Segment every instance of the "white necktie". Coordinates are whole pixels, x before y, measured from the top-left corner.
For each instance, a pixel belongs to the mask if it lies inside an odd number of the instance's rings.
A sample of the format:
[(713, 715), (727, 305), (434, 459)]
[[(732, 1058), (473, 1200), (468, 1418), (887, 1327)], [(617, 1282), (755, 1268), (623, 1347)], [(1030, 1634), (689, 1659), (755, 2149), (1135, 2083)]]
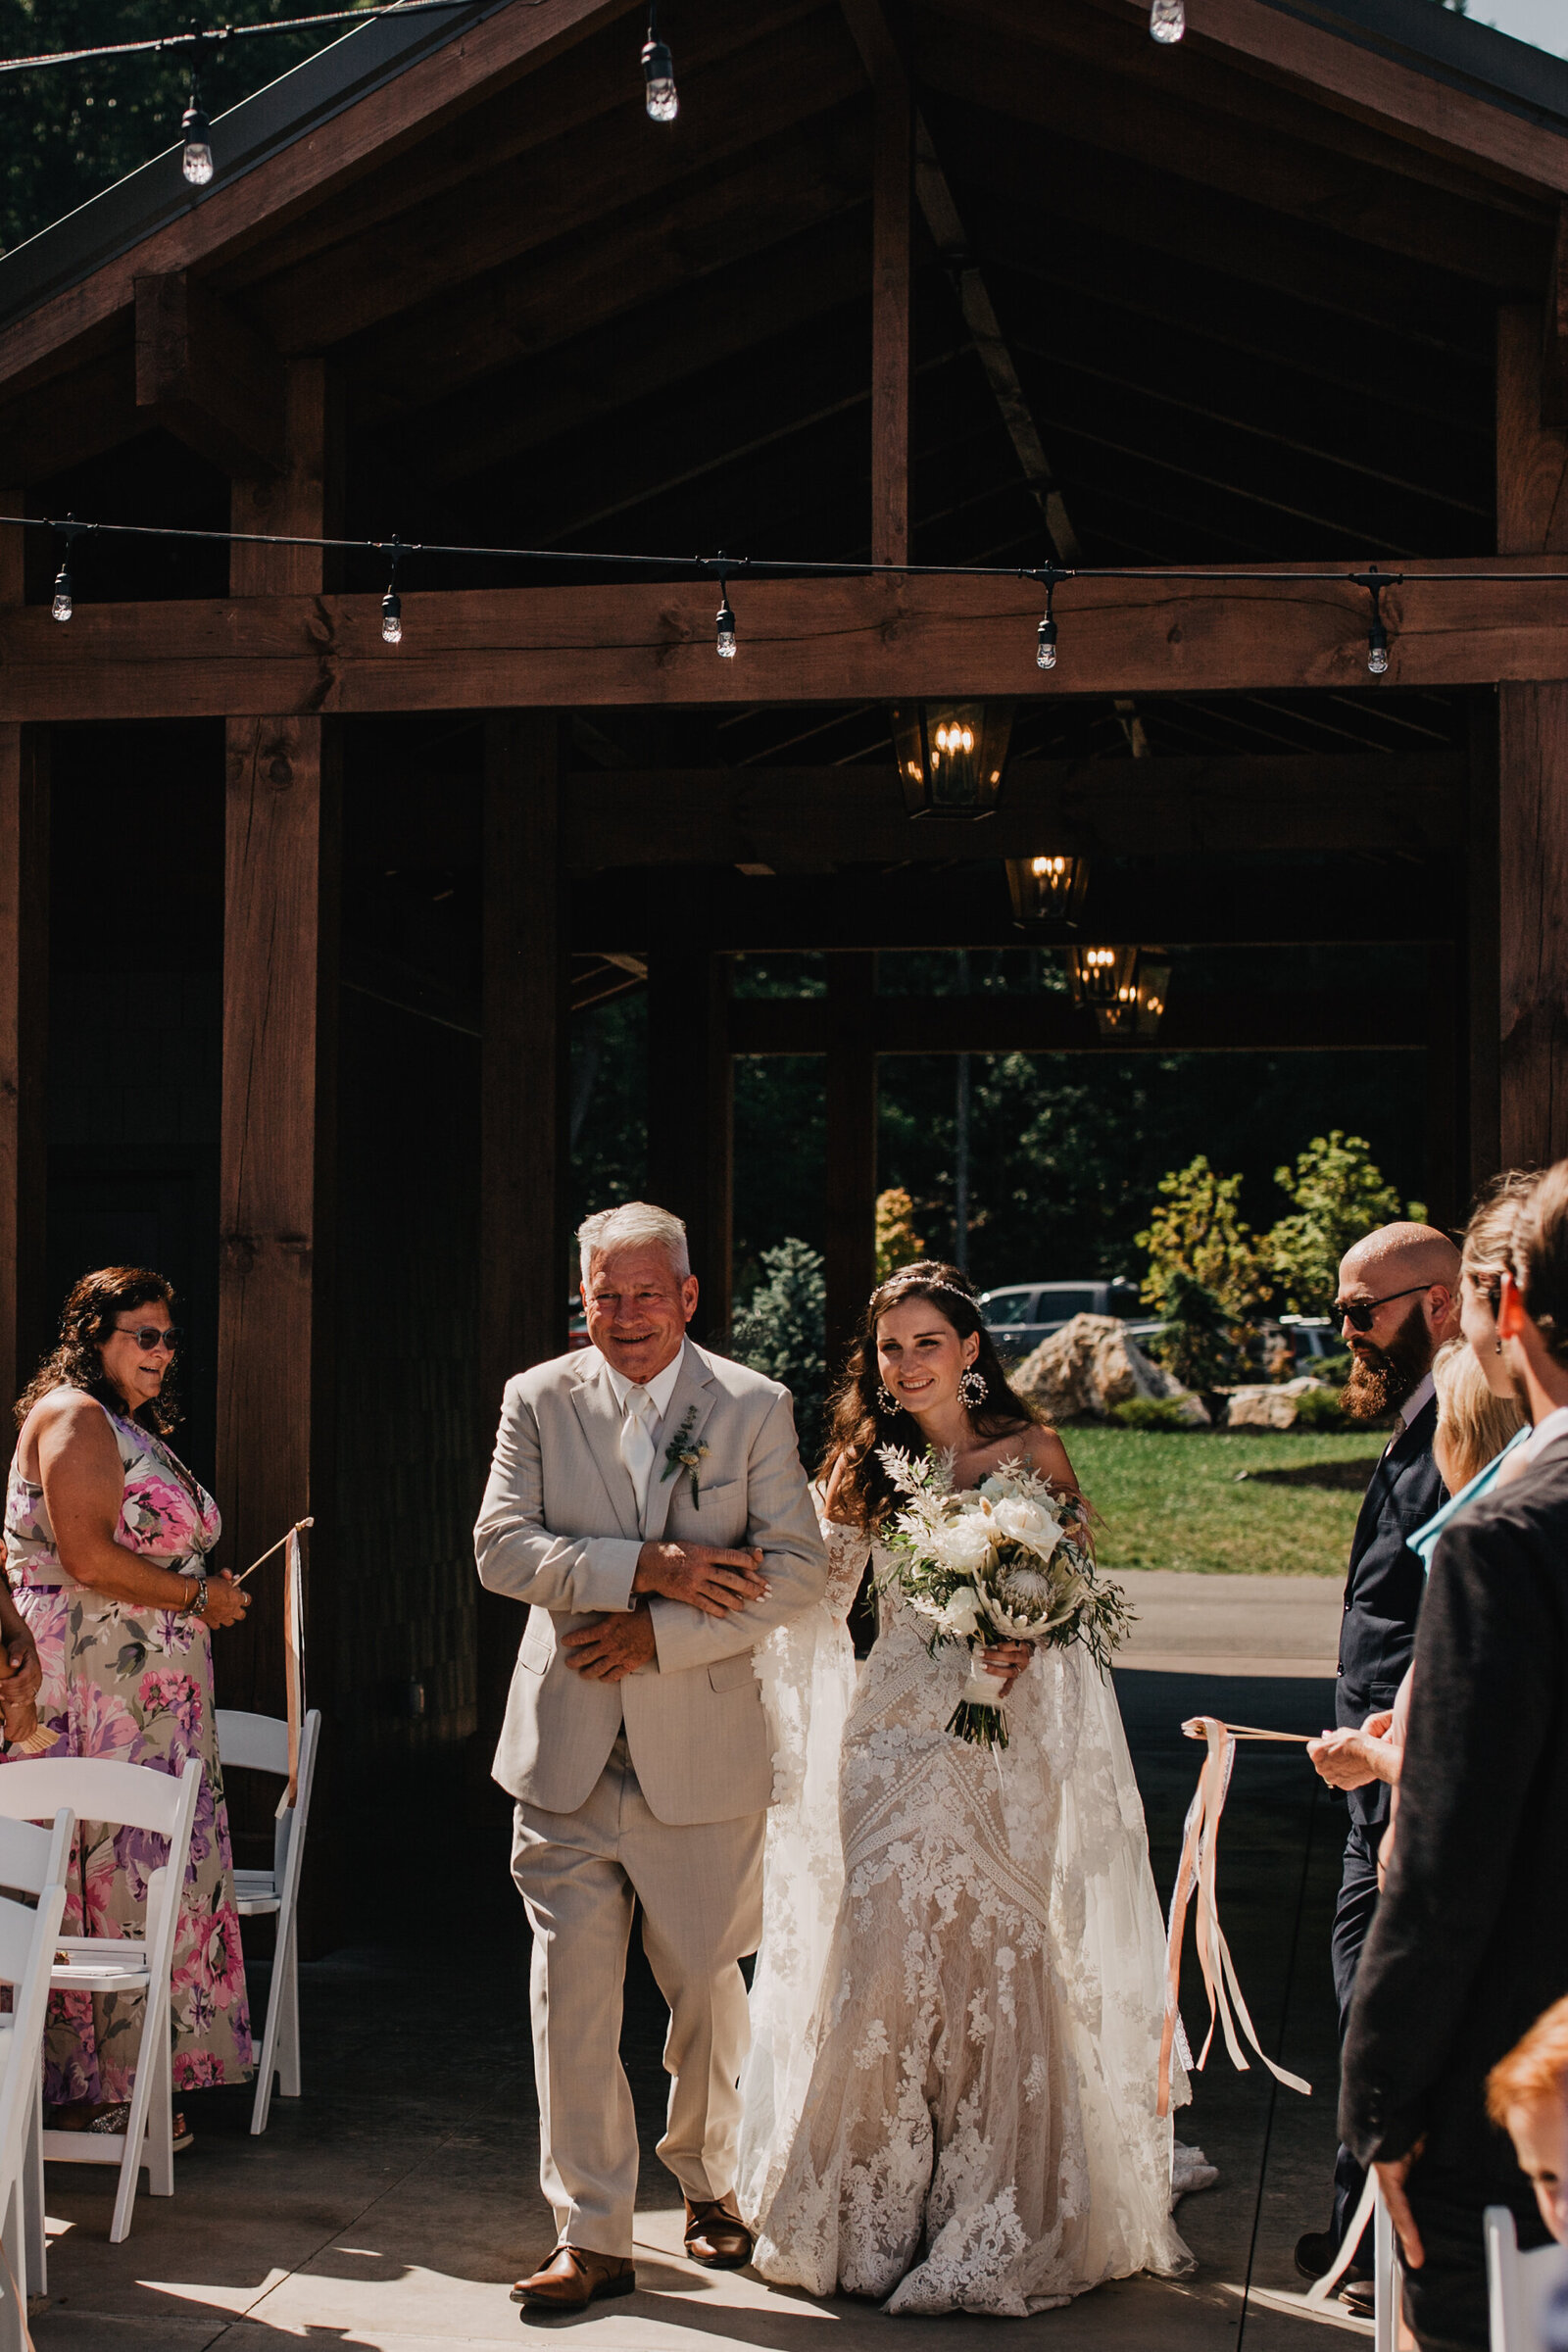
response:
[(620, 1442), (622, 1459), (631, 1478), (636, 1495), (639, 1523), (645, 1518), (649, 1484), (656, 1453), (652, 1425), (654, 1414), (653, 1401), (646, 1388), (635, 1386), (628, 1391)]

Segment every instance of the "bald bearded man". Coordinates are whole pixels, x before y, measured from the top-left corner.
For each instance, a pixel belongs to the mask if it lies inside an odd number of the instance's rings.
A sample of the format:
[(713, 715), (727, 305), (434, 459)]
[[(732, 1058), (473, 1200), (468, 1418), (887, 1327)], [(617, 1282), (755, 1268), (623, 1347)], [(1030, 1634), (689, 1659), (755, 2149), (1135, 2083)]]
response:
[[(1446, 1498), (1432, 1453), (1437, 1414), (1432, 1365), (1437, 1349), (1457, 1328), (1459, 1250), (1446, 1235), (1431, 1226), (1402, 1221), (1377, 1229), (1354, 1246), (1342, 1260), (1336, 1306), (1354, 1362), (1344, 1393), (1346, 1411), (1366, 1422), (1396, 1411), (1395, 1430), (1367, 1487), (1350, 1548), (1338, 1658), (1335, 1736), (1313, 1744), (1313, 1762), (1324, 1780), (1347, 1794), (1350, 1818), (1333, 1934), (1333, 1965), (1343, 2039), (1360, 1956), (1377, 1903), (1377, 1854), (1387, 1826), (1390, 1789), (1367, 1771), (1358, 1752), (1365, 1722), (1389, 1712), (1413, 1653), (1416, 1618), (1425, 1586), (1424, 1568), (1407, 1542)], [(1360, 2195), (1364, 2173), (1352, 2153), (1342, 2144), (1336, 2164), (1333, 2222), (1328, 2232), (1305, 2234), (1297, 2247), (1298, 2269), (1314, 2278), (1330, 2267)], [(1370, 2278), (1370, 2259), (1355, 2260), (1346, 2299), (1354, 2309), (1372, 2306), (1355, 2288)]]

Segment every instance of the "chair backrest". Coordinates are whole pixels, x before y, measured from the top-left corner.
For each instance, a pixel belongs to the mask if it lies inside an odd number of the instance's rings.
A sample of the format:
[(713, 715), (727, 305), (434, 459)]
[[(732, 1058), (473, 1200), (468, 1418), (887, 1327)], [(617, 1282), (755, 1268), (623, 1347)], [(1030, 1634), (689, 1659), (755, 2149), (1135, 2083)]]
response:
[(1505, 2206), (1487, 2207), (1484, 2218), (1489, 2288), (1491, 2352), (1544, 2352), (1545, 2307), (1559, 2282), (1568, 2281), (1568, 2249), (1555, 2243), (1524, 2252), (1519, 2251), (1514, 2214)]
[(0, 1816), (0, 1888), (38, 1895), (51, 1884), (65, 1884), (76, 1818), (69, 1806), (56, 1811), (52, 1828)]
[(199, 1776), (201, 1766), (192, 1758), (181, 1775), (104, 1758), (53, 1757), (20, 1761), (0, 1766), (0, 1816), (30, 1822), (51, 1818), (62, 1804), (72, 1806), (78, 1820), (114, 1822), (172, 1838), (186, 1806), (182, 1781), (193, 1771)]
[[(224, 1767), (249, 1768), (286, 1779), (288, 1771), (288, 1727), (285, 1720), (239, 1711), (218, 1709), (217, 1726), (220, 1759)], [(291, 1808), (280, 1802), (274, 1835), (274, 1875), (281, 1890), (290, 1853), (303, 1836), (310, 1803), (322, 1720), (319, 1710), (309, 1709), (301, 1727), (295, 1805)]]
[(285, 1720), (239, 1710), (219, 1709), (215, 1715), (220, 1754), (222, 1766), (255, 1769), (285, 1778), (288, 1771), (288, 1728)]
[(55, 1883), (42, 1889), (36, 1909), (0, 1897), (0, 1979), (12, 1986), (11, 2035), (0, 2080), (0, 2212), (7, 2206), (11, 2183), (19, 2177), (37, 2096), (39, 2061), (54, 1951), (60, 1934), (66, 1896), (64, 1885)]

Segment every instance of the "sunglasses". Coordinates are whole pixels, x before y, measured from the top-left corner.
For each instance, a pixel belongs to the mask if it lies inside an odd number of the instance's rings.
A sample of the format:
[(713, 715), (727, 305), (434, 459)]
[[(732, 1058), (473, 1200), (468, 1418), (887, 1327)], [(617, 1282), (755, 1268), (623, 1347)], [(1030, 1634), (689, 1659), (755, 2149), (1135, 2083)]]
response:
[(1333, 1313), (1336, 1320), (1348, 1322), (1352, 1330), (1361, 1334), (1369, 1333), (1373, 1326), (1375, 1310), (1382, 1305), (1402, 1298), (1427, 1291), (1431, 1285), (1417, 1285), (1376, 1299), (1365, 1300), (1334, 1301)]
[(182, 1331), (174, 1326), (164, 1327), (150, 1326), (135, 1327), (114, 1326), (117, 1333), (134, 1338), (140, 1351), (151, 1352), (160, 1348), (166, 1348), (172, 1352), (176, 1350), (183, 1337)]

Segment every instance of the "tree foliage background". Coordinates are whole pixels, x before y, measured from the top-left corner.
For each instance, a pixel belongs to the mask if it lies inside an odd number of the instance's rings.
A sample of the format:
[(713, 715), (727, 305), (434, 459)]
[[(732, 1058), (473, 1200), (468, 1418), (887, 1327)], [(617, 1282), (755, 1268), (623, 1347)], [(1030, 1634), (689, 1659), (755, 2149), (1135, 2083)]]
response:
[[(190, 84), (190, 52), (175, 52), (173, 58), (150, 55), (87, 62), (0, 76), (0, 251), (9, 250), (176, 142)], [(227, 0), (193, 17), (188, 0), (0, 0), (0, 57), (8, 58), (152, 37), (219, 24), (250, 24), (308, 13), (317, 0), (267, 6), (263, 0)], [(340, 23), (317, 32), (285, 33), (221, 45), (204, 45), (200, 57), (202, 102), (215, 117), (351, 29)]]

